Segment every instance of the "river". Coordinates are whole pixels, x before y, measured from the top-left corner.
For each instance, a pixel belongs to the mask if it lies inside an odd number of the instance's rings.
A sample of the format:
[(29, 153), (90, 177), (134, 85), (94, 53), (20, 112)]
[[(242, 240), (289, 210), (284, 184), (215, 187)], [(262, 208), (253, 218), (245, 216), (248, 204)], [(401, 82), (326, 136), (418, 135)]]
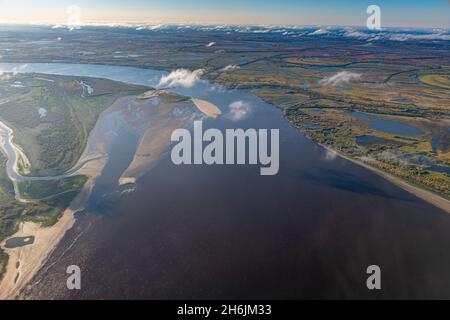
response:
[[(136, 144), (135, 138), (124, 135), (111, 152), (110, 161), (95, 187), (86, 210), (78, 215), (76, 225), (66, 236), (22, 296), (28, 298), (158, 298), (233, 298), (273, 298), (277, 299), (314, 298), (450, 298), (450, 215), (410, 194), (370, 171), (340, 157), (336, 157), (306, 138), (285, 119), (280, 111), (255, 96), (201, 81), (191, 88), (176, 88), (176, 92), (211, 101), (222, 110), (223, 116), (205, 121), (204, 128), (280, 128), (280, 171), (278, 175), (261, 177), (257, 166), (174, 166), (167, 155), (130, 190), (117, 186), (116, 179), (131, 160)], [(21, 67), (16, 64), (0, 64), (0, 69), (68, 75), (99, 77), (136, 84), (155, 86), (165, 72), (136, 68), (113, 66), (31, 63)], [(74, 264), (80, 266), (82, 273), (82, 290), (69, 291), (66, 287), (66, 267)], [(370, 291), (366, 289), (367, 267), (374, 264), (379, 265), (382, 271), (382, 291)], [(248, 117), (236, 122), (228, 116), (231, 104), (239, 101), (249, 106)]]

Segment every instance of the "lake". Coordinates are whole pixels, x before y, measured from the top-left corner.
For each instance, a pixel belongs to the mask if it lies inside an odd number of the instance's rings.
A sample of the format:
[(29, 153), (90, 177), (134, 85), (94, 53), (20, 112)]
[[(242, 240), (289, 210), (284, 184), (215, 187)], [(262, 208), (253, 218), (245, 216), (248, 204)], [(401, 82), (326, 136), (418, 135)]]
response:
[(385, 141), (385, 139), (376, 136), (370, 135), (362, 135), (356, 137), (356, 141), (358, 144), (373, 143), (381, 143)]
[(347, 114), (358, 119), (368, 120), (371, 124), (371, 128), (378, 131), (395, 134), (411, 136), (420, 136), (424, 135), (424, 132), (412, 126), (401, 123), (397, 121), (389, 120), (385, 120), (373, 115), (355, 111), (347, 113)]
[[(204, 121), (204, 128), (253, 128), (280, 129), (280, 170), (277, 176), (259, 176), (259, 166), (174, 166), (167, 155), (136, 184), (133, 193), (114, 184), (115, 178), (129, 162), (134, 149), (133, 136), (123, 136), (112, 152), (112, 158), (91, 197), (88, 209), (78, 215), (77, 221), (22, 296), (28, 298), (101, 298), (206, 299), (219, 298), (236, 299), (363, 298), (450, 298), (450, 215), (410, 194), (370, 171), (339, 157), (330, 157), (325, 150), (306, 138), (283, 117), (281, 111), (255, 96), (202, 81), (192, 88), (179, 88), (174, 91), (211, 101), (222, 110), (224, 116)], [(28, 64), (24, 71), (100, 77), (138, 84), (155, 85), (163, 72), (129, 67), (61, 64)], [(382, 292), (373, 292), (366, 289), (367, 266), (378, 264), (382, 271)], [(82, 274), (82, 291), (69, 291), (66, 287), (66, 267), (74, 264), (80, 266)], [(249, 116), (235, 123), (228, 116), (229, 104), (240, 100), (250, 106)]]

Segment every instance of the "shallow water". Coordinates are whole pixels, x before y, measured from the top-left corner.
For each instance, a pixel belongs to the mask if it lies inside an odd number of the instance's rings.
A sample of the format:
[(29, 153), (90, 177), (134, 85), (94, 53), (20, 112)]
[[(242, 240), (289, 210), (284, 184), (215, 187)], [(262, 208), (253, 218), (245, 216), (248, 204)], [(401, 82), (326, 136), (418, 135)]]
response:
[[(151, 171), (137, 183), (135, 191), (123, 193), (109, 178), (122, 170), (130, 160), (133, 147), (127, 143), (116, 143), (115, 154), (90, 200), (93, 205), (79, 217), (75, 227), (70, 231), (36, 278), (40, 281), (24, 292), (24, 297), (45, 298), (267, 298), (412, 298), (450, 297), (450, 216), (388, 182), (375, 174), (346, 160), (328, 156), (324, 150), (303, 136), (284, 119), (280, 111), (255, 96), (201, 82), (193, 88), (175, 91), (214, 102), (223, 112), (222, 118), (204, 121), (204, 128), (280, 128), (280, 172), (277, 176), (261, 177), (257, 166), (174, 166), (167, 156)], [(155, 84), (162, 72), (117, 66), (43, 65), (29, 64), (27, 68), (39, 72), (62, 72), (66, 74), (105, 77), (107, 73), (116, 80)], [(382, 268), (382, 292), (375, 292), (366, 290), (366, 268), (374, 263)], [(67, 265), (78, 264), (82, 271), (82, 291), (68, 291), (65, 286)], [(235, 123), (228, 118), (229, 103), (243, 101), (251, 106), (251, 112), (247, 118)]]
[(14, 174), (14, 172), (13, 167), (16, 160), (16, 155), (14, 151), (13, 145), (11, 143), (10, 139), (12, 131), (11, 129), (1, 122), (0, 123), (0, 135), (2, 138), (2, 150), (5, 152), (8, 159), (6, 169), (9, 175)]
[(368, 135), (364, 135), (356, 137), (356, 141), (358, 144), (367, 143), (374, 143), (378, 142), (380, 143), (386, 140), (384, 139), (376, 136)]
[(438, 151), (438, 147), (441, 141), (442, 137), (442, 135), (440, 134), (438, 134), (434, 136), (431, 143), (433, 152), (437, 152)]
[(34, 236), (31, 236), (27, 237), (19, 237), (11, 238), (6, 241), (5, 242), (5, 248), (9, 249), (14, 248), (21, 247), (29, 245), (32, 245), (34, 242), (35, 238)]
[(370, 115), (365, 113), (357, 112), (349, 112), (348, 115), (356, 118), (365, 120), (369, 120), (371, 124), (371, 128), (378, 131), (395, 134), (411, 136), (421, 136), (425, 134), (422, 131), (414, 127), (409, 125), (403, 124), (399, 122), (391, 120), (384, 120), (374, 115)]

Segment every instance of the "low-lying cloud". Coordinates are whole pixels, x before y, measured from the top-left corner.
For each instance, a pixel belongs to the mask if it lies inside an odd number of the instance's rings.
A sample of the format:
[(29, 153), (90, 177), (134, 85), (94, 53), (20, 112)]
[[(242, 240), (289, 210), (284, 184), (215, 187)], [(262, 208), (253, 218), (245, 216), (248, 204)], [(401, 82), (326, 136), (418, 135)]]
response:
[(222, 72), (233, 71), (241, 68), (237, 65), (228, 65), (223, 68), (218, 71)]
[(12, 75), (16, 76), (18, 74), (23, 72), (28, 68), (28, 64), (21, 64), (23, 65), (13, 67), (12, 70), (8, 71), (5, 71), (0, 69), (0, 80), (10, 80)]
[(319, 81), (319, 84), (323, 86), (338, 86), (340, 85), (349, 83), (356, 80), (358, 80), (363, 76), (360, 74), (346, 71), (342, 71), (330, 77), (325, 78)]
[(11, 78), (11, 74), (7, 73), (3, 72), (5, 71), (0, 70), (0, 81), (7, 80), (9, 80)]
[(165, 76), (162, 76), (159, 82), (158, 86), (159, 88), (166, 87), (181, 87), (190, 88), (192, 87), (201, 80), (201, 76), (203, 75), (204, 71), (203, 69), (199, 69), (192, 71), (185, 69), (178, 69), (173, 71), (169, 74)]
[(321, 35), (329, 33), (329, 31), (328, 30), (324, 28), (319, 28), (321, 29), (318, 29), (313, 32), (309, 33), (309, 35)]
[(233, 102), (229, 105), (229, 109), (230, 109), (227, 115), (228, 118), (233, 121), (239, 121), (246, 118), (247, 117), (251, 114), (252, 109), (250, 104), (241, 100)]
[(446, 34), (438, 33), (434, 33), (432, 34), (394, 34), (389, 36), (389, 40), (396, 41), (421, 40), (443, 40), (447, 41), (450, 40), (450, 35)]

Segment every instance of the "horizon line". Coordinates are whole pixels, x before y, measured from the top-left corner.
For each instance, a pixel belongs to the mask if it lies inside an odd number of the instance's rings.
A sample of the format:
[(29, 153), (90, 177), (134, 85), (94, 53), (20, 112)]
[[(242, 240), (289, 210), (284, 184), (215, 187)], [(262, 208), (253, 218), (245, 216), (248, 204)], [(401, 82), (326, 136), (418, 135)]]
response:
[(370, 30), (364, 25), (351, 24), (345, 25), (337, 24), (333, 25), (319, 24), (287, 24), (243, 23), (213, 23), (191, 22), (169, 22), (165, 23), (161, 22), (150, 23), (144, 22), (84, 22), (75, 24), (48, 22), (20, 22), (6, 21), (4, 22), (0, 21), (0, 26), (4, 25), (21, 26), (34, 26), (65, 27), (75, 26), (106, 27), (126, 27), (130, 28), (137, 27), (176, 26), (194, 26), (217, 27), (248, 26), (246, 27), (281, 27), (295, 29), (295, 28), (316, 27), (329, 27), (333, 28), (337, 27), (344, 28), (348, 27), (365, 28), (371, 32), (382, 31), (386, 29), (410, 29), (423, 30), (438, 29), (450, 31), (450, 27), (434, 26), (425, 27), (421, 26), (393, 26), (391, 25), (382, 27), (380, 30)]

